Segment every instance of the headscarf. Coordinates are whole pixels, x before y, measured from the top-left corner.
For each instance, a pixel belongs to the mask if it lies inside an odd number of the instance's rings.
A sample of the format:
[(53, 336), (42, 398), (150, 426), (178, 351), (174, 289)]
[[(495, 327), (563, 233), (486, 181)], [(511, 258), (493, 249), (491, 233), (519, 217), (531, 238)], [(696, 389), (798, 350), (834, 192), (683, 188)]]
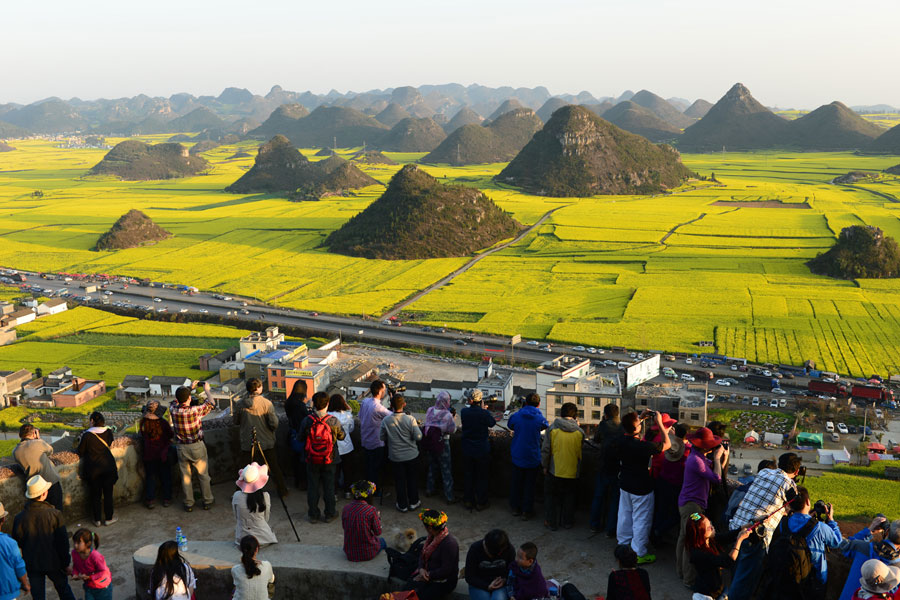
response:
[(445, 434), (449, 434), (454, 432), (456, 427), (453, 417), (449, 410), (451, 397), (447, 391), (441, 391), (438, 395), (433, 406), (428, 408), (426, 415), (424, 426), (424, 431), (431, 427), (435, 427)]

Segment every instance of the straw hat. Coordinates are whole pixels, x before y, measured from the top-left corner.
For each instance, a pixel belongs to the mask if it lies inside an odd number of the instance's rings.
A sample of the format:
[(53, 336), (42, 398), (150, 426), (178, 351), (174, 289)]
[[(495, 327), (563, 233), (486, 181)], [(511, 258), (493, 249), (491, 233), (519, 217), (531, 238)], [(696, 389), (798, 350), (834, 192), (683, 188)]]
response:
[(239, 471), (239, 478), (235, 483), (244, 493), (252, 493), (264, 487), (268, 481), (269, 477), (268, 470), (268, 465), (260, 466), (257, 462), (253, 462)]
[(894, 566), (890, 566), (877, 559), (871, 559), (862, 564), (861, 571), (860, 585), (863, 589), (874, 594), (884, 594), (889, 592), (900, 584), (900, 567)]
[(35, 475), (27, 481), (27, 487), (25, 495), (27, 499), (35, 499), (39, 497), (53, 485), (39, 475)]

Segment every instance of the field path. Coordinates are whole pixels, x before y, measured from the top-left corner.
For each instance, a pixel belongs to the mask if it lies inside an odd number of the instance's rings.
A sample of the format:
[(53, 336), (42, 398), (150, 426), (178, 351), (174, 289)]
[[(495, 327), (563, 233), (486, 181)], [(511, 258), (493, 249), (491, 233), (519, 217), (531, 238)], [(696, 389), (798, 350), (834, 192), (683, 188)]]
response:
[(708, 213), (702, 213), (694, 219), (678, 224), (668, 231), (663, 237), (658, 244), (665, 244), (666, 240), (677, 231), (680, 227), (688, 225), (698, 221), (705, 217)]
[(541, 225), (556, 211), (569, 205), (558, 206), (548, 211), (531, 226), (524, 230), (517, 236), (508, 242), (477, 255), (461, 267), (435, 283), (395, 305), (381, 316), (382, 319), (388, 319), (396, 315), (408, 305), (418, 300), (429, 293), (444, 286), (455, 278), (468, 270), (484, 258), (498, 251), (505, 249), (521, 240)]

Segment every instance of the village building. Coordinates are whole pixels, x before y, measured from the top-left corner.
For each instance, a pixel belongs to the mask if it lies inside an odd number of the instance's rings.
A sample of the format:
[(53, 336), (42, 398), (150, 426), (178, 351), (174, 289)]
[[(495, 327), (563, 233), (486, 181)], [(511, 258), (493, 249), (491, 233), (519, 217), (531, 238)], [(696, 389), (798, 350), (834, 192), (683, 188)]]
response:
[(478, 368), (478, 380), (474, 388), (483, 392), (483, 397), (494, 401), (501, 402), (504, 410), (506, 410), (514, 399), (513, 390), (513, 377), (512, 372), (496, 370), (490, 357), (484, 357)]
[(33, 374), (26, 369), (21, 369), (17, 371), (0, 371), (0, 407), (5, 408), (11, 406), (17, 406), (22, 400), (24, 394), (23, 387), (33, 379)]
[(17, 339), (17, 331), (13, 328), (0, 328), (0, 346), (2, 346), (14, 343)]
[[(663, 412), (680, 421), (682, 420), (680, 416), (683, 402), (687, 417), (683, 422), (690, 425), (698, 422), (702, 427), (706, 422), (706, 410), (707, 382), (666, 382), (664, 383), (645, 383), (636, 387), (634, 399), (631, 405), (638, 413), (647, 410)], [(699, 412), (696, 420), (691, 417)]]
[(29, 308), (24, 308), (9, 313), (0, 318), (0, 326), (5, 327), (16, 327), (34, 320), (36, 316), (35, 312)]
[(192, 382), (190, 378), (179, 376), (153, 376), (149, 383), (150, 395), (160, 397), (174, 397), (175, 393), (178, 388), (183, 386), (190, 387)]
[(560, 355), (539, 365), (535, 373), (536, 392), (540, 395), (541, 401), (540, 410), (549, 419), (546, 397), (548, 391), (558, 380), (571, 377), (577, 379), (588, 375), (590, 371), (590, 360), (568, 355)]
[(116, 391), (116, 399), (121, 402), (128, 401), (134, 401), (148, 398), (150, 395), (150, 379), (148, 376), (136, 375), (127, 375), (120, 383)]
[(588, 373), (578, 377), (572, 376), (564, 377), (554, 381), (553, 386), (545, 392), (546, 398), (542, 397), (542, 404), (546, 403), (547, 409), (545, 415), (547, 419), (551, 423), (560, 416), (560, 410), (563, 404), (570, 402), (577, 406), (579, 423), (589, 431), (601, 422), (604, 408), (608, 403), (621, 407), (622, 403), (622, 387), (618, 373), (611, 373)]
[(37, 306), (37, 315), (40, 316), (57, 314), (66, 311), (68, 308), (66, 301), (63, 299), (51, 299)]

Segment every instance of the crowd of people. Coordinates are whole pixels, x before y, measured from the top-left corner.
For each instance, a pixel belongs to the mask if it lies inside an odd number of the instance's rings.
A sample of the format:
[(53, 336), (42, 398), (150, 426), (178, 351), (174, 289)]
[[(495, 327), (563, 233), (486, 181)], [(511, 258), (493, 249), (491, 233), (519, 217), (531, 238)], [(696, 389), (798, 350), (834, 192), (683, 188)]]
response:
[[(532, 393), (509, 419), (511, 482), (508, 501), (512, 517), (528, 520), (536, 517), (535, 496), (543, 472), (544, 526), (551, 531), (575, 527), (585, 443), (599, 451), (589, 515), (590, 530), (617, 540), (613, 556), (618, 567), (608, 577), (606, 600), (651, 598), (651, 577), (643, 566), (657, 561), (654, 549), (673, 542), (676, 574), (694, 600), (770, 598), (822, 598), (828, 578), (827, 548), (843, 552), (852, 563), (839, 600), (900, 599), (900, 522), (878, 514), (867, 527), (845, 540), (829, 503), (813, 502), (803, 482), (806, 473), (799, 455), (789, 452), (759, 463), (757, 472), (734, 490), (726, 486), (730, 449), (724, 424), (713, 422), (692, 432), (662, 412), (621, 412), (615, 404), (606, 405), (603, 418), (590, 440), (578, 422), (576, 404), (564, 403), (552, 424), (541, 414), (539, 395)], [(447, 513), (423, 507), (419, 492), (419, 464), (427, 465), (425, 497), (441, 496), (448, 505), (456, 504), (449, 437), (459, 429), (464, 478), (463, 506), (472, 512), (487, 509), (491, 468), (504, 460), (491, 454), (490, 430), (498, 424), (476, 389), (458, 416), (447, 393), (439, 394), (421, 426), (407, 411), (404, 397), (376, 380), (359, 406), (358, 424), (365, 476), (355, 482), (341, 460), (356, 450), (349, 436), (357, 422), (344, 396), (317, 391), (310, 399), (301, 381), (284, 403), (290, 430), (288, 441), (295, 487), (306, 490), (308, 523), (330, 523), (340, 516), (345, 557), (351, 562), (364, 562), (386, 553), (392, 573), (422, 600), (445, 598), (463, 577), (473, 600), (534, 600), (551, 597), (585, 598), (575, 586), (545, 579), (533, 540), (514, 545), (505, 530), (495, 527), (467, 549), (464, 569), (459, 570), (459, 543), (449, 530)], [(72, 582), (81, 580), (85, 599), (112, 598), (112, 575), (101, 553), (98, 529), (116, 523), (112, 491), (119, 474), (111, 450), (113, 434), (97, 411), (78, 441), (79, 473), (87, 488), (94, 529), (80, 528), (70, 539), (63, 521), (61, 480), (48, 456), (53, 450), (32, 424), (22, 425), (13, 455), (26, 476), (25, 508), (12, 521), (12, 537), (0, 533), (0, 600), (16, 598), (23, 590), (43, 600), (48, 578), (62, 600), (73, 599)], [(274, 579), (271, 563), (256, 558), (260, 548), (279, 542), (269, 523), (273, 499), (265, 489), (271, 476), (281, 499), (290, 493), (276, 451), (277, 416), (258, 379), (247, 381), (248, 398), (234, 408), (244, 466), (239, 472), (232, 500), (239, 563), (233, 568), (234, 598), (260, 600), (271, 597)], [(205, 401), (192, 400), (195, 385), (178, 389), (167, 413), (155, 399), (147, 403), (139, 427), (145, 471), (144, 505), (149, 509), (172, 504), (172, 469), (176, 462), (182, 477), (185, 511), (195, 509), (193, 478), (198, 479), (203, 510), (214, 505), (201, 419), (214, 408), (207, 385)], [(198, 582), (174, 540), (160, 545), (147, 592), (157, 600), (191, 600)], [(381, 485), (386, 461), (392, 470), (396, 511), (417, 513), (426, 535), (400, 549), (390, 547), (383, 536), (382, 515), (373, 503), (389, 495)], [(337, 500), (342, 493), (349, 501), (338, 516)], [(0, 503), (0, 526), (9, 517)]]

